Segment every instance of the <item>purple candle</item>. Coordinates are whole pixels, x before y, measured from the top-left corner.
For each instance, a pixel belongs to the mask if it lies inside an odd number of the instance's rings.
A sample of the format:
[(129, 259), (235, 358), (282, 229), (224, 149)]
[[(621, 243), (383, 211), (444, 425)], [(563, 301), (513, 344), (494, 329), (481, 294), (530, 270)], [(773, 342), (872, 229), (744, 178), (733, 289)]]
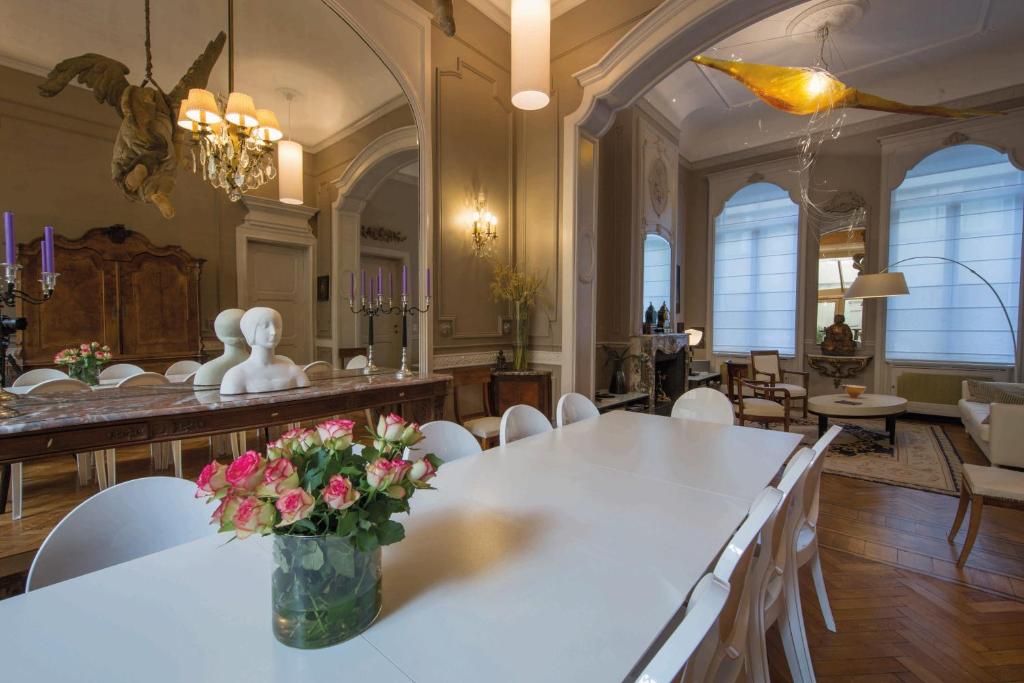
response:
[(350, 272), (350, 300), (354, 300), (355, 296), (355, 281), (354, 272)]
[(408, 295), (407, 280), (407, 266), (403, 265), (402, 272), (402, 295)]
[(44, 231), (43, 256), (43, 272), (51, 273), (55, 272), (54, 259), (54, 230), (52, 226), (45, 226)]
[(426, 296), (429, 297), (431, 296), (431, 272), (430, 268), (427, 268), (426, 289)]
[(15, 250), (14, 227), (14, 214), (8, 211), (4, 213), (4, 227), (5, 249), (5, 262), (11, 264), (15, 264)]
[(393, 297), (394, 292), (393, 283), (393, 271), (389, 271), (388, 286), (388, 295), (389, 299)]
[(378, 267), (377, 289), (377, 293), (383, 296), (383, 276), (382, 267)]
[(365, 298), (367, 294), (367, 282), (365, 268), (361, 273), (361, 287), (360, 294), (361, 292), (361, 297)]

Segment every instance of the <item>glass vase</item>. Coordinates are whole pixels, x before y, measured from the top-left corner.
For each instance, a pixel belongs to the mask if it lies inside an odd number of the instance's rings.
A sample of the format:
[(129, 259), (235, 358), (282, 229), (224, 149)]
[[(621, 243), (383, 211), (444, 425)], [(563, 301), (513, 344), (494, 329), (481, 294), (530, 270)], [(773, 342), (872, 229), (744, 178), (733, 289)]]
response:
[(377, 617), (381, 608), (381, 551), (361, 552), (347, 539), (331, 535), (321, 536), (278, 535), (274, 537), (273, 550), (275, 561), (272, 583), (273, 629), (276, 638), (287, 646), (304, 649), (322, 648), (353, 638), (367, 629)]
[(515, 371), (524, 371), (528, 369), (527, 357), (529, 328), (529, 314), (527, 304), (518, 301), (515, 305), (514, 326), (514, 350), (512, 368)]
[(69, 367), (69, 376), (74, 379), (77, 379), (91, 386), (97, 386), (99, 383), (99, 367), (91, 365), (80, 365)]

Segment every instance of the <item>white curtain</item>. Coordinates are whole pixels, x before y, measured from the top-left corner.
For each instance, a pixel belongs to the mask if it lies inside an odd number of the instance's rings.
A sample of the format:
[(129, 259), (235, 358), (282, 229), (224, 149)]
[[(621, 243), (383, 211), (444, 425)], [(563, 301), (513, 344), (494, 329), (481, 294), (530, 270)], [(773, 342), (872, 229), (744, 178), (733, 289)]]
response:
[(783, 355), (795, 355), (796, 341), (798, 255), (799, 239), (799, 208), (782, 188), (770, 183), (756, 183), (743, 188), (730, 198), (715, 223), (715, 239), (712, 316), (712, 347), (715, 354), (744, 354), (753, 349), (777, 349)]
[[(981, 145), (957, 145), (929, 155), (908, 172), (904, 182), (892, 192), (889, 247), (889, 263), (916, 256), (940, 256), (964, 262), (991, 282), (1005, 303), (1014, 326), (1018, 321), (1024, 197), (1024, 174), (997, 151)], [(904, 272), (911, 294), (887, 299), (886, 357), (890, 360), (940, 361), (1013, 365), (1012, 340), (1004, 313), (987, 285), (956, 264), (926, 259), (893, 266), (892, 270)]]

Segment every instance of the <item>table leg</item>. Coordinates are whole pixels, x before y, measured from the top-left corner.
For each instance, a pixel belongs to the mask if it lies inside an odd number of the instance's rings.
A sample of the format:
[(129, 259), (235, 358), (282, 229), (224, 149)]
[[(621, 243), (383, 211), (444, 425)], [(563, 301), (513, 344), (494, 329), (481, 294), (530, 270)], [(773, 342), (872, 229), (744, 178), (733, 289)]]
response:
[(823, 414), (818, 414), (818, 434), (819, 438), (825, 434), (828, 429), (828, 417)]
[(890, 443), (894, 445), (896, 441), (896, 415), (890, 415), (885, 418), (885, 423), (886, 431), (889, 433)]
[(6, 510), (7, 502), (9, 493), (11, 478), (11, 469), (13, 467), (9, 464), (2, 465), (2, 472), (0, 472), (0, 514), (3, 514)]

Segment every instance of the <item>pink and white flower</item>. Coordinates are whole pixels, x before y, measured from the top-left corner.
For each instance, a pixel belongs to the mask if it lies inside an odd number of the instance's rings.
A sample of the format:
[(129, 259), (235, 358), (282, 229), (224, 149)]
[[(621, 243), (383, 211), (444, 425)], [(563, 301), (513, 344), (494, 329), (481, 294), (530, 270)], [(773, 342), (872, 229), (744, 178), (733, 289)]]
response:
[(411, 467), (408, 474), (408, 479), (414, 484), (424, 484), (434, 477), (436, 473), (436, 468), (428, 458), (424, 457), (412, 463)]
[(317, 431), (320, 439), (325, 447), (339, 451), (347, 449), (353, 442), (353, 433), (355, 424), (352, 420), (342, 419), (333, 419), (317, 425)]
[(329, 480), (322, 493), (322, 498), (329, 507), (335, 510), (344, 510), (348, 508), (358, 501), (361, 496), (352, 484), (349, 479), (340, 475), (334, 475)]
[(391, 413), (386, 416), (381, 416), (378, 422), (376, 436), (381, 440), (392, 442), (398, 442), (405, 428), (407, 422), (399, 415), (395, 413)]
[(196, 498), (205, 497), (211, 497), (214, 499), (221, 499), (227, 494), (229, 486), (226, 477), (227, 467), (216, 461), (212, 461), (203, 468), (197, 480), (197, 491), (195, 495)]
[(233, 488), (239, 491), (250, 491), (262, 482), (266, 464), (263, 458), (255, 451), (250, 450), (237, 458), (229, 465), (226, 471), (226, 480)]
[(367, 483), (372, 489), (384, 491), (394, 484), (400, 483), (411, 463), (399, 460), (390, 460), (386, 458), (380, 458), (367, 465), (366, 470)]
[(296, 488), (283, 493), (277, 500), (275, 505), (281, 516), (281, 520), (276, 526), (284, 526), (292, 524), (307, 517), (312, 510), (315, 502), (312, 496), (304, 488)]
[(257, 495), (269, 497), (277, 497), (288, 490), (298, 487), (300, 483), (299, 477), (293, 463), (289, 459), (281, 457), (270, 461), (265, 468), (263, 475), (263, 481), (256, 490)]
[(243, 539), (253, 534), (258, 533), (264, 534), (269, 532), (272, 528), (275, 517), (273, 506), (269, 502), (265, 502), (253, 497), (231, 498), (229, 503), (225, 507), (222, 520), (226, 517), (232, 523), (237, 537)]
[(420, 429), (420, 425), (414, 422), (408, 424), (404, 430), (399, 440), (406, 447), (412, 446), (421, 441), (424, 437)]

